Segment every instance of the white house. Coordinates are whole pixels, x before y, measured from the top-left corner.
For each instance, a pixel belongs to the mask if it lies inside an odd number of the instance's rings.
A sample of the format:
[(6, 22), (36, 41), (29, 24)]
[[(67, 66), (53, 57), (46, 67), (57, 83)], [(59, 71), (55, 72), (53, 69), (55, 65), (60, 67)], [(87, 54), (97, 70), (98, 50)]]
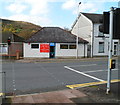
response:
[[(76, 55), (76, 36), (67, 31), (64, 30), (58, 27), (43, 27), (43, 28), (33, 35), (28, 39), (25, 41), (24, 46), (24, 55), (25, 59), (26, 57), (30, 57), (47, 58), (51, 58), (68, 57), (75, 57)], [(88, 43), (87, 41), (82, 39), (83, 38), (79, 38), (78, 53), (78, 57), (86, 57), (87, 55), (87, 43)]]
[[(80, 13), (78, 18), (74, 23), (71, 30), (71, 33), (77, 35), (82, 38), (88, 41), (89, 42), (88, 49), (88, 56), (92, 57), (95, 56), (106, 56), (108, 55), (109, 45), (109, 34), (104, 34), (99, 31), (99, 25), (101, 24), (100, 21), (102, 17), (102, 14), (85, 13), (84, 13)], [(117, 55), (118, 51), (118, 42), (120, 41), (116, 40), (113, 40), (113, 55)]]

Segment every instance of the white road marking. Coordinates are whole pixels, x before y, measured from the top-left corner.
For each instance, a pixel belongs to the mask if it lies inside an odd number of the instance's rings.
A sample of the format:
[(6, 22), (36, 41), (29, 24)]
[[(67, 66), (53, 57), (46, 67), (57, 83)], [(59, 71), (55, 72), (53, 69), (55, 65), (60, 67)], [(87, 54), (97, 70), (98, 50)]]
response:
[[(87, 73), (98, 72), (107, 71), (109, 70), (94, 70), (92, 71), (83, 71), (83, 73)], [(114, 69), (111, 71), (115, 71), (119, 69)]]
[(83, 75), (91, 78), (99, 81), (106, 81), (101, 79), (100, 79), (90, 75), (84, 73), (71, 68), (67, 66), (64, 66), (65, 68), (75, 72)]
[(76, 67), (87, 66), (85, 67), (90, 66), (96, 66), (98, 64), (90, 64), (86, 65), (72, 65), (68, 67)]

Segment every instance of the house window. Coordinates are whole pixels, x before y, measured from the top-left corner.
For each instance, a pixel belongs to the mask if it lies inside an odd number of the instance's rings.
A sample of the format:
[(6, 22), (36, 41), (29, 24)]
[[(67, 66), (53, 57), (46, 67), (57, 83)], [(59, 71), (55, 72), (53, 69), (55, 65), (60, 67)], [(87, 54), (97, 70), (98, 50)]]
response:
[(68, 49), (68, 45), (66, 44), (61, 44), (60, 47), (60, 49)]
[(3, 54), (7, 54), (8, 51), (7, 44), (0, 44), (0, 53)]
[(76, 45), (69, 45), (69, 49), (76, 49)]
[(118, 42), (114, 42), (114, 44), (118, 44)]
[(104, 53), (104, 42), (99, 42), (99, 53)]
[(39, 44), (31, 44), (31, 48), (36, 49), (40, 48), (39, 47)]
[(117, 55), (118, 49), (118, 42), (114, 42), (114, 55)]

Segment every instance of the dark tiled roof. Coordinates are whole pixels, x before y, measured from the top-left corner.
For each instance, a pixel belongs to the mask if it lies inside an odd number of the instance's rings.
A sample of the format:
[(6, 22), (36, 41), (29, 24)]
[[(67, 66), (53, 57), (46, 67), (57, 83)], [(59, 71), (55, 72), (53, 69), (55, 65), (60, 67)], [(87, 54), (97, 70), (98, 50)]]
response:
[(6, 33), (4, 33), (0, 34), (1, 40), (2, 38), (2, 43), (7, 43), (8, 38), (10, 37), (11, 38), (11, 42), (24, 42), (24, 39), (23, 38), (16, 35), (12, 33), (8, 32)]
[[(100, 23), (100, 22), (102, 18), (102, 14), (89, 13), (83, 13), (81, 12), (78, 17), (79, 18), (81, 15), (82, 14), (92, 21), (94, 23)], [(74, 27), (78, 19), (76, 19), (73, 25), (72, 24), (72, 29)]]
[(82, 14), (92, 21), (94, 23), (100, 23), (100, 21), (102, 18), (102, 14), (98, 14), (90, 13), (82, 13)]
[[(55, 27), (43, 27), (42, 29), (33, 35), (28, 39), (24, 42), (37, 43), (46, 43), (44, 42), (49, 43), (53, 42), (60, 43), (75, 43), (76, 41), (76, 36), (67, 31), (62, 29), (63, 28)], [(79, 38), (79, 43), (89, 43), (87, 41), (82, 39), (83, 38)]]
[(14, 34), (13, 35), (13, 39), (14, 37), (13, 41), (16, 42), (24, 42), (24, 38), (21, 37)]

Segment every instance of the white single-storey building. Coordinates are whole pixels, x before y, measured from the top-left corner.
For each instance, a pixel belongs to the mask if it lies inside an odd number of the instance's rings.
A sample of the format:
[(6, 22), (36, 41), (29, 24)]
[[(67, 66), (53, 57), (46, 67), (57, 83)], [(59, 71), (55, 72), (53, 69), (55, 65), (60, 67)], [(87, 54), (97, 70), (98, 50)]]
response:
[[(43, 28), (33, 35), (31, 37), (25, 41), (24, 46), (24, 58), (29, 57), (46, 58), (53, 58), (70, 57), (76, 57), (76, 36), (72, 34), (68, 31), (61, 29), (63, 28), (55, 27), (43, 27)], [(87, 41), (82, 39), (83, 38), (79, 38), (78, 51), (78, 57), (87, 57), (87, 46), (88, 42)]]

